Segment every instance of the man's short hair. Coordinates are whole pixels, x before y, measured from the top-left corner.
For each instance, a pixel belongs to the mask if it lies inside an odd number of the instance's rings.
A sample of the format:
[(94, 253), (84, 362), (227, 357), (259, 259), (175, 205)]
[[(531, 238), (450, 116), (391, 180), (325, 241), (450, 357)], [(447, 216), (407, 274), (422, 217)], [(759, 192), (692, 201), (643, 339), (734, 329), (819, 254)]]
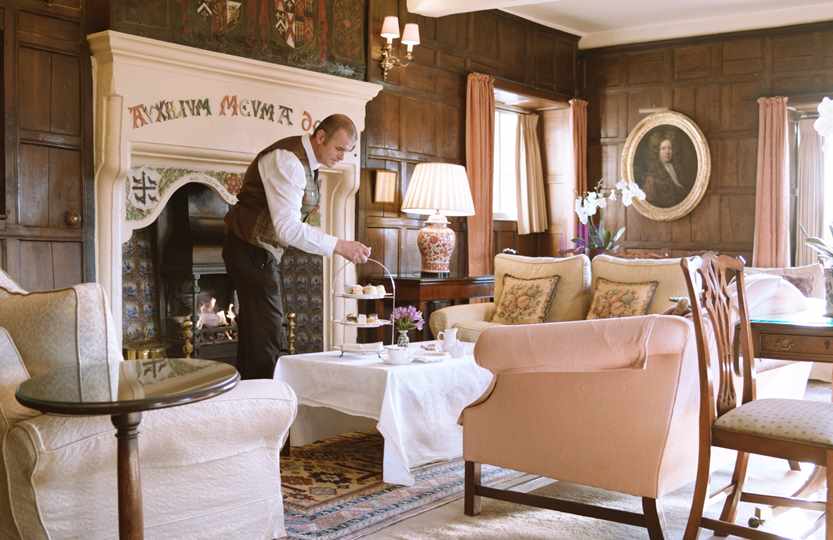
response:
[(355, 125), (351, 119), (347, 116), (342, 114), (333, 114), (323, 119), (315, 129), (312, 135), (314, 137), (318, 131), (323, 131), (326, 135), (325, 140), (327, 140), (339, 130), (344, 130), (353, 140), (357, 140), (357, 130)]

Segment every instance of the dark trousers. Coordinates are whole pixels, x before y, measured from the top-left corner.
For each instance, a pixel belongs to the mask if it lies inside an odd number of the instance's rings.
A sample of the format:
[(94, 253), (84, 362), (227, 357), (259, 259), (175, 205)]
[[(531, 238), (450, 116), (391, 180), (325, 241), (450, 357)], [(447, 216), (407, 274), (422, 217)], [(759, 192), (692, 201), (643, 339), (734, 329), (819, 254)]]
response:
[(282, 323), (284, 316), (279, 265), (273, 255), (264, 249), (247, 243), (239, 239), (232, 233), (227, 231), (222, 254), (228, 273), (237, 292), (238, 298), (237, 314), (238, 334), (237, 368), (243, 379), (272, 379), (275, 367), (284, 340)]

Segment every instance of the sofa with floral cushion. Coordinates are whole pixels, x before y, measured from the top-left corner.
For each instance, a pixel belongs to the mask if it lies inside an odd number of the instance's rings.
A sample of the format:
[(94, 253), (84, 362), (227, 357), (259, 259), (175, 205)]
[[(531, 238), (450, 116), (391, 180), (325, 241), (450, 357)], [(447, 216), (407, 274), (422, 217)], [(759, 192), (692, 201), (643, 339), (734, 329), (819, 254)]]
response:
[[(44, 414), (20, 405), (13, 396), (18, 386), (30, 377), (45, 374), (58, 367), (103, 364), (120, 369), (122, 358), (103, 289), (97, 284), (84, 284), (53, 291), (26, 293), (0, 271), (0, 537), (4, 540), (30, 540), (66, 538), (100, 539), (118, 537), (116, 445), (115, 430), (108, 415), (79, 417)], [(143, 413), (139, 441), (144, 516), (145, 538), (226, 539), (230, 538), (273, 539), (285, 535), (278, 453), (296, 413), (297, 399), (290, 386), (275, 380), (242, 381), (228, 393), (196, 403)]]
[[(506, 324), (527, 324), (657, 314), (673, 314), (676, 304), (674, 298), (688, 296), (679, 258), (653, 259), (633, 259), (600, 254), (591, 261), (585, 254), (559, 258), (498, 254), (495, 258), (495, 302), (452, 306), (437, 310), (431, 314), (429, 324), (434, 335), (445, 328), (458, 328), (458, 339), (474, 342), (485, 329)], [(760, 397), (793, 397), (803, 395), (811, 366), (808, 362), (759, 362), (758, 387)]]

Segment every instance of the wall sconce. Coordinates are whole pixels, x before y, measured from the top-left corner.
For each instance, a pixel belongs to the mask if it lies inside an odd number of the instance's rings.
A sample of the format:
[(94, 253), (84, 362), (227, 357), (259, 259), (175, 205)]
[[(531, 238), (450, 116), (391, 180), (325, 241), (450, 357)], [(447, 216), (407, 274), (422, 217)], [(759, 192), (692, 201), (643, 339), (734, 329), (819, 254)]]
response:
[(396, 171), (384, 170), (375, 170), (374, 202), (379, 203), (394, 203), (396, 199), (397, 179), (398, 175)]
[(420, 44), (419, 31), (417, 23), (410, 23), (406, 24), (401, 39), (401, 43), (405, 45), (407, 49), (405, 62), (393, 54), (392, 49), (393, 40), (400, 37), (398, 17), (394, 16), (388, 16), (384, 18), (381, 34), (379, 35), (387, 41), (383, 47), (380, 62), (383, 73), (383, 79), (387, 80), (388, 72), (396, 66), (406, 67), (413, 59), (413, 47)]

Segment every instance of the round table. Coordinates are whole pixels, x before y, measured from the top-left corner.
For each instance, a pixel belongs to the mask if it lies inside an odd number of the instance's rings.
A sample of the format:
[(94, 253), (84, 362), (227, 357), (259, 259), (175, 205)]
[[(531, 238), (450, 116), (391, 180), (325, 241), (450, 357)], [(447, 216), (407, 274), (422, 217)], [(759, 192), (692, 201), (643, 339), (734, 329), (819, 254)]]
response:
[(56, 413), (70, 415), (110, 415), (116, 430), (118, 452), (117, 456), (119, 535), (120, 539), (141, 540), (144, 533), (142, 499), (137, 437), (142, 412), (192, 403), (216, 396), (232, 389), (239, 382), (239, 375), (233, 366), (219, 362), (189, 358), (158, 358), (154, 359), (124, 361), (113, 365), (96, 365), (62, 368), (27, 380), (17, 388), (16, 399), (24, 406), (47, 413)]

